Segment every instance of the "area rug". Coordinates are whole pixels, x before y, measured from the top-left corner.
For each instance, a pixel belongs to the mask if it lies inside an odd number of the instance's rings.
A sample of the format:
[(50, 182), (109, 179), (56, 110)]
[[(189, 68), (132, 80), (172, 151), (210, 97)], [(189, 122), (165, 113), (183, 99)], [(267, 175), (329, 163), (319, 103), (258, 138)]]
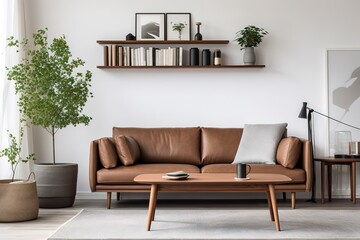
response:
[(146, 239), (171, 239), (175, 240), (186, 239), (194, 239), (198, 240), (209, 239), (304, 239), (360, 239), (360, 212), (351, 210), (285, 209), (279, 209), (281, 232), (275, 231), (275, 223), (270, 220), (269, 210), (265, 208), (261, 209), (202, 209), (188, 210), (183, 208), (179, 209), (163, 209), (159, 208), (156, 213), (155, 220), (152, 224), (151, 231), (146, 231), (147, 215), (147, 209), (84, 210), (59, 228), (49, 239), (54, 240), (61, 240), (66, 239), (70, 240), (117, 239), (141, 240)]

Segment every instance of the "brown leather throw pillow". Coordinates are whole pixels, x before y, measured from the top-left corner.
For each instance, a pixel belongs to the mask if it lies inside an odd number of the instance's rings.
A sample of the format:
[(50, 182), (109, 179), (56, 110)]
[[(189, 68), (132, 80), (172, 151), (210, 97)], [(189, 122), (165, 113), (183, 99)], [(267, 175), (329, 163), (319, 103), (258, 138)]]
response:
[(114, 137), (116, 149), (121, 162), (126, 166), (132, 165), (139, 161), (140, 157), (140, 149), (138, 144), (134, 138), (130, 136), (119, 135)]
[(104, 168), (112, 168), (116, 167), (118, 160), (118, 155), (112, 138), (108, 137), (105, 137), (100, 139), (98, 144), (100, 160)]
[(301, 152), (302, 144), (300, 139), (295, 137), (286, 137), (288, 138), (283, 138), (280, 142), (277, 151), (277, 162), (283, 166), (287, 168), (294, 168), (296, 165), (300, 156)]

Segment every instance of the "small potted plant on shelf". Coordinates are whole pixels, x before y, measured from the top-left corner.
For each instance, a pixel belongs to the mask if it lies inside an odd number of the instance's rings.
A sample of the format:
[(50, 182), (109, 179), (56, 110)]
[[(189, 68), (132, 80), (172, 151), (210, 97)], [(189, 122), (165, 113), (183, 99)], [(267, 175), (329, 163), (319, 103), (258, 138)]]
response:
[(254, 26), (249, 25), (242, 30), (238, 31), (236, 34), (235, 40), (241, 48), (240, 50), (241, 50), (245, 49), (244, 58), (243, 57), (244, 63), (245, 64), (255, 64), (256, 60), (255, 52), (253, 47), (257, 47), (262, 41), (262, 39), (266, 34), (267, 36), (268, 32), (262, 28), (261, 28)]
[(0, 222), (14, 222), (25, 221), (35, 219), (38, 217), (39, 203), (37, 192), (36, 183), (34, 180), (30, 180), (30, 175), (27, 180), (23, 180), (15, 179), (15, 175), (17, 168), (20, 163), (26, 163), (29, 161), (35, 160), (34, 154), (30, 154), (24, 158), (22, 156), (22, 142), (24, 134), (24, 129), (22, 125), (24, 121), (20, 121), (19, 136), (17, 137), (13, 134), (9, 132), (9, 146), (0, 151), (0, 158), (7, 158), (7, 160), (11, 165), (11, 179), (0, 180)]
[(173, 23), (172, 27), (173, 29), (173, 31), (178, 31), (179, 37), (178, 35), (180, 41), (181, 39), (182, 30), (186, 27), (187, 24), (185, 23)]
[(69, 207), (73, 205), (75, 199), (77, 182), (78, 164), (72, 163), (57, 163), (55, 159), (56, 157), (55, 144), (55, 134), (61, 129), (71, 125), (83, 124), (88, 125), (92, 118), (82, 113), (85, 105), (88, 99), (92, 94), (89, 89), (92, 75), (90, 71), (81, 72), (77, 71), (77, 68), (84, 66), (85, 62), (79, 58), (73, 59), (68, 45), (65, 36), (54, 38), (50, 45), (48, 42), (47, 33), (47, 29), (41, 29), (33, 34), (34, 47), (31, 51), (27, 38), (20, 42), (13, 37), (8, 38), (8, 46), (13, 46), (17, 47), (18, 51), (25, 51), (26, 57), (22, 59), (21, 63), (7, 69), (7, 75), (8, 79), (15, 82), (16, 93), (19, 94), (18, 104), (20, 108), (21, 113), (29, 120), (31, 124), (40, 126), (50, 133), (52, 141), (52, 163), (39, 163), (35, 164), (34, 169), (36, 175), (40, 207), (47, 208)]

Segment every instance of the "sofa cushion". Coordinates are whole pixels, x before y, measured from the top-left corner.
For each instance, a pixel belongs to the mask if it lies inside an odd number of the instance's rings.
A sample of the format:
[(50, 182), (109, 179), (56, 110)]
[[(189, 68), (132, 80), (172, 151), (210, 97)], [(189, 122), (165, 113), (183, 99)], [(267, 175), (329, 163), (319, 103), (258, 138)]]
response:
[(138, 145), (134, 138), (130, 137), (132, 136), (117, 135), (114, 139), (117, 152), (121, 162), (126, 166), (132, 165), (138, 162), (140, 158), (140, 150)]
[(287, 123), (281, 123), (279, 124), (245, 124), (241, 141), (240, 143), (235, 157), (234, 164), (239, 163), (248, 163), (271, 164), (275, 164), (276, 158), (276, 151), (279, 143), (286, 129)]
[[(291, 178), (293, 183), (304, 183), (306, 178), (305, 175), (305, 170), (296, 168), (292, 169), (286, 168), (278, 164), (274, 165), (264, 164), (250, 164), (251, 168), (250, 174), (253, 173), (273, 173), (282, 174), (287, 176)], [(201, 170), (202, 173), (234, 173), (234, 177), (235, 177), (236, 171), (236, 165), (230, 164), (211, 164), (202, 167)]]
[(130, 166), (119, 166), (115, 168), (109, 169), (105, 169), (105, 168), (98, 170), (97, 175), (97, 179), (98, 183), (103, 184), (137, 184), (133, 180), (136, 176), (140, 174), (153, 173), (164, 173), (176, 171), (185, 171), (189, 173), (200, 173), (200, 169), (196, 166), (188, 164), (157, 164), (138, 164)]
[(138, 144), (141, 152), (141, 158), (140, 162), (145, 163), (178, 163), (200, 165), (200, 127), (194, 128), (123, 128), (113, 127), (113, 137), (120, 135), (132, 136)]
[(112, 138), (106, 137), (99, 139), (98, 145), (99, 151), (100, 162), (101, 162), (104, 168), (112, 168), (116, 167), (118, 161), (118, 157), (114, 143)]
[(299, 159), (301, 153), (302, 145), (301, 141), (299, 138), (293, 137), (286, 137), (288, 138), (283, 138), (280, 142), (277, 151), (277, 162), (283, 166), (289, 168), (294, 168), (296, 165)]
[(229, 163), (233, 162), (237, 150), (239, 145), (243, 130), (242, 128), (201, 128), (202, 146), (202, 157), (201, 161), (203, 165), (215, 163)]

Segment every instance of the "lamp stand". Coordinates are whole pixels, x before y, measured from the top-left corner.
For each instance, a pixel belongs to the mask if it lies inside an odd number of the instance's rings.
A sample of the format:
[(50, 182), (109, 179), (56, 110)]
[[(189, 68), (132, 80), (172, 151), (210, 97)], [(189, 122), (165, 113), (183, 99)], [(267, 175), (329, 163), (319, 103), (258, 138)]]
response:
[(310, 202), (316, 203), (316, 198), (315, 200), (316, 194), (316, 175), (314, 157), (314, 152), (312, 127), (312, 114), (314, 111), (313, 109), (309, 109), (308, 116), (307, 114), (308, 126), (308, 140), (310, 141), (311, 147), (312, 165), (312, 170), (313, 174), (312, 181), (312, 192), (311, 199), (307, 200)]

